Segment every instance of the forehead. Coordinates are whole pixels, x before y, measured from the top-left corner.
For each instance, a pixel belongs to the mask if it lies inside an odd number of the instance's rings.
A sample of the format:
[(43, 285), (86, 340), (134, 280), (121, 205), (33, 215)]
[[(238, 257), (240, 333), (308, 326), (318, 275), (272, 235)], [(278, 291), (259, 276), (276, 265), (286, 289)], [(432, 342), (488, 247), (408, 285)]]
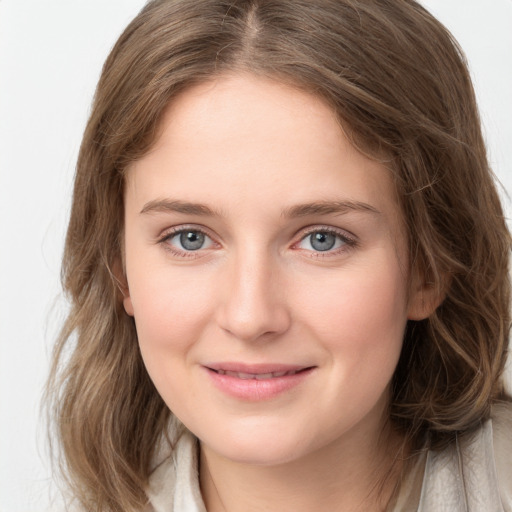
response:
[(397, 205), (390, 171), (381, 164), (359, 153), (348, 140), (333, 110), (320, 98), (285, 84), (249, 75), (234, 75), (222, 77), (187, 89), (170, 104), (162, 120), (159, 136), (151, 151), (127, 170), (128, 190), (137, 195), (139, 203), (167, 195), (186, 201), (200, 202), (226, 209), (234, 208), (239, 210), (260, 204), (283, 209), (298, 203), (343, 200), (366, 202), (385, 212), (395, 212)]

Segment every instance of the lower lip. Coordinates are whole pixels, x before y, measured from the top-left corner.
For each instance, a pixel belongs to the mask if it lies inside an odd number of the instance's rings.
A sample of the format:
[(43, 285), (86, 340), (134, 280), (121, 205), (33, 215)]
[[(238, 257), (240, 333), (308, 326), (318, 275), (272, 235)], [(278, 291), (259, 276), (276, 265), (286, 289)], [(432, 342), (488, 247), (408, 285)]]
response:
[(292, 375), (259, 380), (255, 379), (243, 379), (227, 375), (220, 374), (208, 368), (205, 368), (210, 378), (216, 387), (226, 394), (241, 400), (250, 401), (260, 401), (269, 400), (276, 397), (281, 394), (286, 392), (299, 385), (310, 376), (314, 368), (309, 368)]

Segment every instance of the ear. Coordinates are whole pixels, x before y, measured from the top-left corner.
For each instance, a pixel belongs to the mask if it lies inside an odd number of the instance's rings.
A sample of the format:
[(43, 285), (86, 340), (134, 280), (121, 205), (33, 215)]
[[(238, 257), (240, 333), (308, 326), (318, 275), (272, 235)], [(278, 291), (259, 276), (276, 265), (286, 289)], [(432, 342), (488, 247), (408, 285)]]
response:
[(125, 310), (128, 315), (133, 317), (134, 315), (134, 311), (131, 299), (129, 292), (123, 297), (123, 305)]
[(424, 277), (417, 274), (412, 278), (408, 307), (408, 320), (412, 320), (419, 321), (428, 318), (441, 304), (445, 298), (449, 287), (449, 276), (446, 274), (441, 276), (440, 283), (431, 282)]
[(124, 271), (122, 263), (120, 261), (116, 261), (112, 268), (114, 276), (119, 292), (119, 300), (121, 300), (126, 313), (130, 316), (134, 317), (134, 311), (132, 303), (128, 284), (125, 271)]

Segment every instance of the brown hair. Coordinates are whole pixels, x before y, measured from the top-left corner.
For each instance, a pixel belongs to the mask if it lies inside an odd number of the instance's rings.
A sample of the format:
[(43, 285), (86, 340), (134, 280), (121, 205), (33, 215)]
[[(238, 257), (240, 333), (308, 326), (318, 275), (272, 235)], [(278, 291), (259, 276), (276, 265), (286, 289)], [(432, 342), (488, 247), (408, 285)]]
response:
[(413, 445), (418, 447), (428, 437), (433, 448), (472, 428), (489, 415), (490, 404), (503, 393), (501, 378), (506, 357), (509, 324), (510, 284), (508, 274), (510, 239), (486, 155), (474, 93), (462, 52), (447, 30), (417, 3), (411, 0), (159, 0), (149, 2), (122, 34), (104, 65), (78, 159), (72, 208), (63, 261), (63, 284), (72, 306), (56, 347), (48, 391), (65, 460), (65, 471), (81, 504), (89, 511), (142, 511), (154, 451), (172, 416), (152, 384), (140, 356), (134, 323), (122, 310), (114, 269), (120, 265), (122, 246), (124, 169), (147, 152), (155, 138), (163, 111), (174, 97), (186, 87), (228, 72), (247, 71), (289, 83), (320, 96), (332, 106), (357, 147), (375, 157), (385, 155), (392, 168), (408, 234), (411, 265), (446, 299), (428, 320), (408, 323), (402, 353), (393, 381), (391, 419)]

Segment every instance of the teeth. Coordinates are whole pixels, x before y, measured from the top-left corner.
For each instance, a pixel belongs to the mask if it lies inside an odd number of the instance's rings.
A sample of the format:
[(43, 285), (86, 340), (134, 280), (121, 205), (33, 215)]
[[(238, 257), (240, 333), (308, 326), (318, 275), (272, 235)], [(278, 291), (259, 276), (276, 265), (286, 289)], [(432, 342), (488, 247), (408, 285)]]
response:
[(219, 369), (220, 370), (216, 370), (218, 374), (238, 378), (244, 380), (248, 380), (252, 379), (259, 380), (265, 380), (280, 377), (293, 375), (299, 372), (300, 370), (285, 371), (277, 372), (273, 372), (257, 374), (241, 372), (236, 372), (223, 370)]
[(256, 380), (262, 380), (269, 379), (275, 376), (275, 375), (271, 373), (267, 373), (265, 374), (256, 374), (255, 376)]

